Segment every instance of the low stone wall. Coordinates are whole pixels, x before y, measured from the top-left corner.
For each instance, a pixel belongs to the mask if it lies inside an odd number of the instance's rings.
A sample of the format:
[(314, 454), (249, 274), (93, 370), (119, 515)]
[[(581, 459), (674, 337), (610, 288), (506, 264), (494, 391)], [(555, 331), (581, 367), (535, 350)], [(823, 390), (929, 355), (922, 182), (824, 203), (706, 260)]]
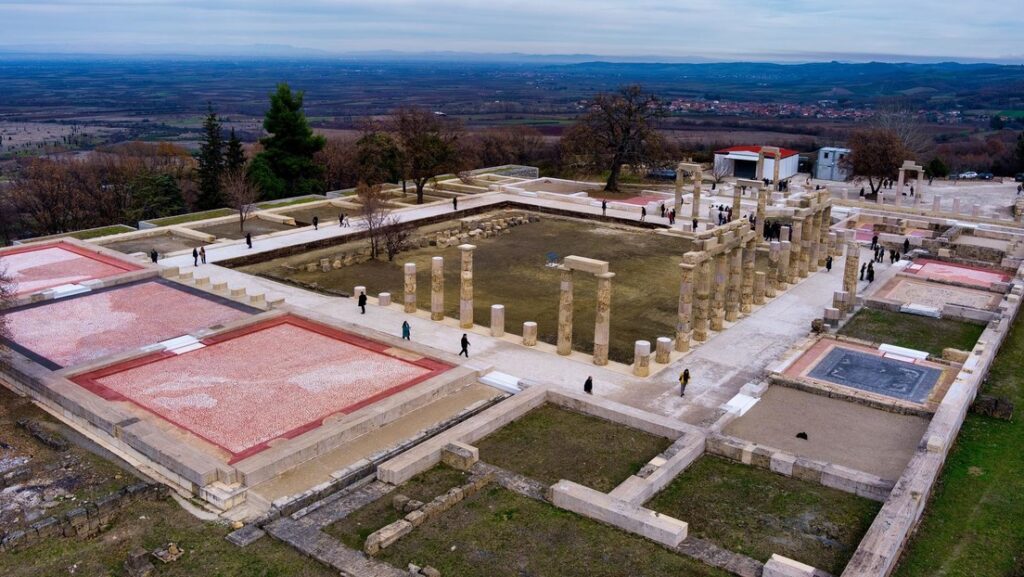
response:
[(549, 499), (556, 507), (568, 510), (673, 548), (677, 547), (688, 535), (688, 524), (676, 519), (616, 498), (612, 496), (566, 480), (562, 480), (551, 487)]
[(839, 490), (884, 503), (894, 486), (894, 482), (880, 477), (832, 463), (817, 461), (796, 456), (768, 446), (752, 443), (736, 438), (723, 435), (711, 435), (707, 440), (706, 449), (708, 453), (785, 476), (799, 479)]
[(494, 473), (475, 475), (465, 484), (451, 489), (445, 493), (436, 497), (431, 501), (408, 512), (403, 518), (388, 525), (370, 534), (364, 542), (364, 552), (371, 556), (379, 554), (381, 550), (393, 544), (419, 526), (426, 522), (437, 518), (463, 500), (475, 494), (494, 480)]
[(663, 453), (653, 459), (636, 474), (631, 476), (612, 491), (609, 495), (635, 505), (641, 505), (661, 491), (705, 452), (705, 435), (701, 433), (687, 433), (678, 439)]
[(156, 500), (166, 498), (169, 494), (166, 487), (158, 484), (139, 483), (126, 487), (93, 502), (84, 502), (78, 507), (58, 517), (48, 517), (34, 523), (25, 529), (5, 531), (0, 538), (0, 553), (28, 547), (54, 537), (75, 537), (84, 539), (96, 535), (109, 525), (119, 511), (139, 500)]

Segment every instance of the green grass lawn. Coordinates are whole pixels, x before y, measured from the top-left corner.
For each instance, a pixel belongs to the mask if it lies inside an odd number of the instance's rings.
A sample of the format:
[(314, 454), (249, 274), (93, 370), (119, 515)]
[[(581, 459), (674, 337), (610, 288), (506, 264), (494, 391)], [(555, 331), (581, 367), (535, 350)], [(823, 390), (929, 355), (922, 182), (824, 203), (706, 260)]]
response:
[(968, 351), (972, 350), (984, 329), (984, 326), (946, 319), (938, 319), (901, 313), (863, 308), (840, 330), (838, 334), (874, 342), (881, 342), (928, 352), (933, 356), (940, 357), (943, 349), (949, 347)]
[(257, 203), (257, 206), (262, 209), (279, 208), (327, 200), (326, 196), (314, 196), (310, 197), (302, 197), (291, 199), (274, 200)]
[(894, 576), (899, 577), (1021, 577), (1024, 573), (1024, 426), (1021, 414), (1024, 409), (1024, 329), (1018, 319), (1007, 337), (990, 372), (983, 392), (1010, 398), (1016, 407), (1016, 416), (1010, 422), (969, 414), (946, 464), (919, 528), (910, 543)]
[(116, 224), (109, 226), (104, 226), (100, 229), (91, 229), (87, 231), (80, 231), (76, 233), (72, 233), (70, 236), (81, 241), (92, 239), (97, 239), (101, 237), (108, 237), (112, 235), (119, 235), (122, 233), (132, 233), (136, 231), (126, 224)]
[(725, 548), (765, 562), (775, 553), (812, 565), (836, 575), (840, 574), (881, 507), (879, 503), (847, 493), (711, 456), (703, 456), (645, 506), (658, 512), (688, 522), (691, 535), (709, 540)]
[(727, 573), (717, 570), (644, 539), (492, 485), (460, 503), (440, 517), (425, 523), (384, 551), (380, 558), (403, 570), (409, 563), (434, 566), (445, 576), (470, 577), (689, 577), (727, 577)]
[(566, 410), (553, 405), (543, 405), (496, 431), (476, 444), (480, 451), (480, 460), (533, 478), (551, 486), (563, 478), (606, 493), (616, 487), (671, 444), (669, 440), (601, 419)]
[(402, 485), (388, 495), (356, 511), (325, 529), (327, 533), (337, 538), (348, 547), (361, 550), (366, 539), (370, 534), (387, 525), (404, 517), (404, 513), (397, 512), (392, 505), (393, 496), (401, 494), (425, 503), (455, 487), (465, 484), (468, 474), (443, 465), (439, 465), (418, 475)]
[(148, 221), (157, 226), (167, 226), (193, 222), (232, 215), (237, 213), (234, 209), (226, 208), (222, 208), (205, 211), (185, 214)]

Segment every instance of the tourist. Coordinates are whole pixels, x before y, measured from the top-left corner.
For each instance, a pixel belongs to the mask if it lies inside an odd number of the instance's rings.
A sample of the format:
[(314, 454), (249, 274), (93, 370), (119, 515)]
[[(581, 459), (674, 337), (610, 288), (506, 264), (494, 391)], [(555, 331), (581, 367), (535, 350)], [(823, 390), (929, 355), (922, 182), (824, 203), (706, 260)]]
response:
[(913, 197), (914, 195), (914, 187), (915, 186), (911, 185), (909, 191), (910, 189), (910, 196)]
[(825, 264), (827, 273), (828, 272), (830, 272), (832, 267), (833, 261), (833, 257), (829, 255), (826, 259), (826, 263)]
[(878, 240), (879, 240), (877, 235), (872, 236), (871, 245), (871, 249), (873, 250), (877, 250), (878, 244)]
[(903, 253), (908, 253), (910, 250), (910, 243), (909, 238), (905, 238), (903, 245)]
[(680, 395), (681, 397), (685, 396), (685, 391), (690, 379), (690, 373), (688, 369), (684, 369), (679, 378), (680, 388)]
[(666, 208), (664, 203), (663, 201), (660, 205), (660, 212), (661, 218), (665, 218), (666, 216)]
[(864, 282), (865, 278), (865, 273), (867, 265), (867, 263), (863, 263), (861, 266), (859, 280)]
[(247, 232), (245, 236), (245, 240), (248, 248), (251, 249), (252, 247), (252, 240), (251, 233)]
[(469, 357), (468, 352), (468, 348), (470, 344), (466, 332), (462, 336), (460, 343), (461, 343), (461, 349), (459, 355), (460, 356), (464, 355), (468, 358)]
[(607, 203), (606, 199), (601, 201), (601, 205), (602, 215), (606, 217), (607, 207)]
[(641, 215), (640, 220), (641, 222), (645, 221), (646, 216), (647, 214), (646, 209), (645, 207), (641, 207)]
[(407, 321), (403, 321), (402, 326), (402, 340), (411, 340), (411, 326)]
[(153, 263), (157, 263), (158, 258), (158, 254), (155, 248), (151, 250), (150, 255), (151, 260)]
[(343, 213), (339, 213), (339, 227), (341, 227), (345, 226), (345, 214)]
[(457, 197), (453, 197), (452, 199), (453, 205), (453, 210), (457, 211), (458, 209), (458, 201)]
[(676, 217), (676, 212), (675, 208), (674, 208), (669, 211), (669, 223), (670, 225), (674, 225)]
[(584, 384), (584, 392), (587, 394), (592, 394), (593, 385), (593, 381), (592, 376), (588, 376)]
[(873, 263), (869, 263), (868, 265), (867, 272), (867, 282), (870, 284), (874, 279), (875, 272), (873, 267)]
[(864, 197), (866, 196), (865, 190), (865, 186), (860, 189), (859, 196)]
[(202, 264), (207, 264), (206, 253), (205, 248), (201, 246), (199, 249), (199, 254), (200, 260)]
[(193, 255), (194, 261), (194, 266), (198, 266), (198, 262), (199, 254), (197, 248), (193, 248), (192, 257)]
[(314, 216), (312, 220), (312, 223), (314, 227), (314, 230), (318, 230), (318, 225), (319, 221), (318, 216)]
[(698, 228), (698, 219), (694, 218), (692, 221), (693, 228), (693, 232), (697, 232)]
[(362, 291), (358, 298), (358, 306), (361, 310), (361, 314), (365, 314), (366, 312), (367, 297), (365, 291)]

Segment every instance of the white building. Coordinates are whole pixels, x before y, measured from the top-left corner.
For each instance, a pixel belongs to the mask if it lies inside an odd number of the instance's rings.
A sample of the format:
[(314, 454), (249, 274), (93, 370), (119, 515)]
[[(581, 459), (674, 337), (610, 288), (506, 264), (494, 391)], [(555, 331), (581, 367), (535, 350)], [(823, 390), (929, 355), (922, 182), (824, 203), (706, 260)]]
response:
[(850, 149), (834, 147), (824, 147), (819, 149), (814, 169), (814, 178), (821, 180), (845, 181), (851, 176), (847, 168), (842, 165), (840, 161), (846, 158), (850, 153)]
[[(736, 146), (716, 151), (714, 158), (715, 172), (723, 171), (728, 176), (733, 176), (737, 178), (756, 179), (763, 178), (774, 179), (775, 163), (774, 155), (771, 151), (764, 156), (762, 174), (758, 174), (758, 161), (762, 148), (771, 148), (758, 146)], [(780, 154), (779, 180), (784, 180), (797, 175), (799, 163), (799, 155), (797, 151), (783, 148), (779, 148)]]

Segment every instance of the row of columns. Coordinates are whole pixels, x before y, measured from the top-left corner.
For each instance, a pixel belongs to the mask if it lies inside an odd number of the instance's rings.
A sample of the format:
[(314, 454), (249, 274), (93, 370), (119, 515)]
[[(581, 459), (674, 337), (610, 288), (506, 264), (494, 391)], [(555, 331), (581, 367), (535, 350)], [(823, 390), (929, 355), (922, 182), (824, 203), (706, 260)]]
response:
[[(611, 281), (615, 274), (610, 272), (594, 274), (597, 281), (597, 292), (594, 337), (593, 364), (600, 366), (608, 365), (610, 335)], [(556, 346), (557, 353), (564, 356), (571, 355), (572, 347), (574, 301), (574, 270), (567, 267), (562, 267), (561, 274), (558, 319), (558, 328)]]

